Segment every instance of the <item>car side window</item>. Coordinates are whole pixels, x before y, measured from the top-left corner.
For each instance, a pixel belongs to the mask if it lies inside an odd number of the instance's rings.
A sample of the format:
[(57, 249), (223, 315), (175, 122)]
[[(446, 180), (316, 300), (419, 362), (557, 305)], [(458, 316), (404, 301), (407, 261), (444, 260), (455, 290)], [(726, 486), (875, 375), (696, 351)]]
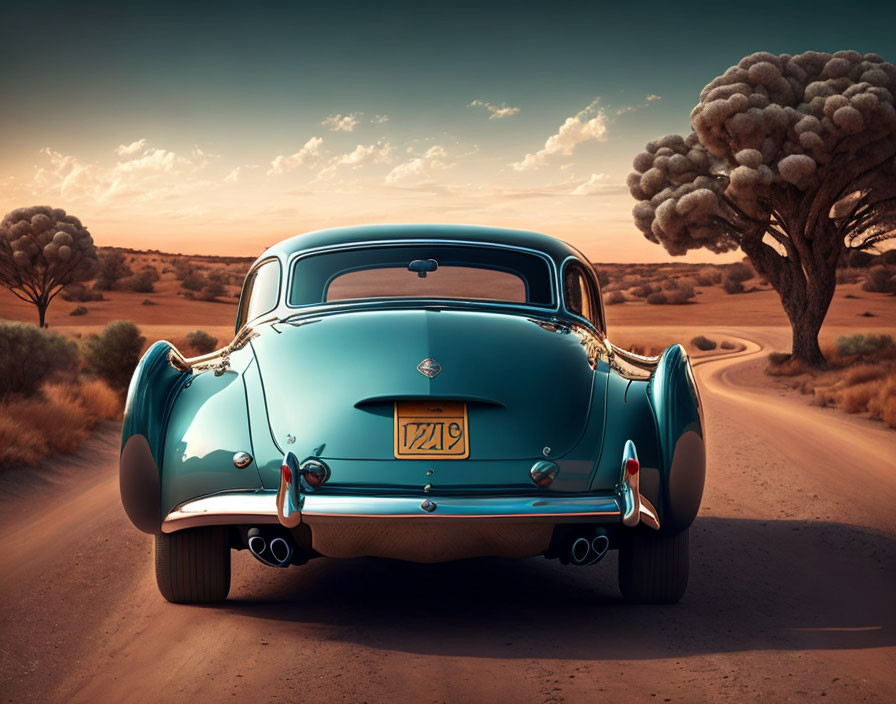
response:
[(281, 269), (279, 260), (271, 259), (256, 267), (248, 276), (244, 284), (236, 327), (238, 329), (250, 321), (276, 308), (279, 300)]
[(565, 305), (568, 311), (586, 319), (599, 328), (599, 315), (596, 296), (590, 281), (582, 265), (576, 262), (568, 262), (564, 269), (563, 284)]

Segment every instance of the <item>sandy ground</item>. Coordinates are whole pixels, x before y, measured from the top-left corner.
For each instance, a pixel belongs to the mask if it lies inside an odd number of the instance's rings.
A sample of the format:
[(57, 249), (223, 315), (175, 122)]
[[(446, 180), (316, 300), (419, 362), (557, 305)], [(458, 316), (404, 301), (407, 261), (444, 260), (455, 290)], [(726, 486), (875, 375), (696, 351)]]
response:
[(129, 526), (116, 494), (117, 427), (110, 423), (73, 458), (47, 460), (34, 478), (0, 477), (0, 702), (222, 702), (394, 702), (789, 701), (896, 702), (896, 435), (879, 424), (810, 406), (796, 396), (770, 394), (761, 384), (760, 362), (768, 349), (787, 345), (787, 330), (779, 328), (726, 328), (711, 333), (744, 340), (745, 352), (699, 361), (696, 371), (706, 407), (710, 464), (702, 511), (692, 530), (692, 580), (683, 602), (672, 607), (638, 607), (622, 604), (615, 583), (615, 555), (590, 568), (569, 568), (540, 558), (517, 561), (490, 559), (429, 566), (374, 560), (317, 560), (303, 567), (280, 571), (259, 565), (247, 552), (234, 553), (232, 598), (216, 607), (174, 606), (163, 601), (153, 584), (151, 539)]

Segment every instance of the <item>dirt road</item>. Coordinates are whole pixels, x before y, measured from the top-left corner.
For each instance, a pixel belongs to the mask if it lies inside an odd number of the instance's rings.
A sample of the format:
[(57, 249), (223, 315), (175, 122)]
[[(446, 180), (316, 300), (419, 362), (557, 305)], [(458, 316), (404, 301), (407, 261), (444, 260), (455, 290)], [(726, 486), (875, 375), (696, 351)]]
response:
[(702, 512), (692, 530), (692, 580), (684, 600), (674, 607), (633, 607), (622, 604), (615, 583), (615, 556), (594, 567), (577, 569), (546, 560), (481, 560), (430, 566), (371, 560), (317, 560), (301, 568), (274, 570), (256, 563), (246, 551), (234, 555), (232, 598), (216, 608), (176, 606), (164, 602), (153, 584), (151, 539), (131, 528), (117, 498), (117, 428), (109, 425), (75, 458), (45, 463), (35, 486), (7, 477), (0, 486), (0, 702), (180, 702), (405, 702), (783, 701), (894, 702), (896, 691), (896, 432), (756, 387), (762, 347), (780, 344), (781, 329), (728, 329), (724, 333), (751, 341), (746, 352), (696, 366), (708, 422), (710, 467)]

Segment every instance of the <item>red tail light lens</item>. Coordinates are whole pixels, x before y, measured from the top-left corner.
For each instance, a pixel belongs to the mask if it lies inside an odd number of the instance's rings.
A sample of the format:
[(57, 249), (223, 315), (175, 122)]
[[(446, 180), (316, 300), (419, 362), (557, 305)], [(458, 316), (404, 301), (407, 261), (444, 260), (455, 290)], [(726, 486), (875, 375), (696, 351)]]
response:
[(626, 460), (625, 467), (625, 471), (627, 475), (634, 475), (638, 473), (639, 469), (639, 461), (634, 458), (630, 458)]
[(292, 483), (292, 473), (290, 469), (287, 465), (282, 465), (282, 476), (283, 480), (287, 483)]

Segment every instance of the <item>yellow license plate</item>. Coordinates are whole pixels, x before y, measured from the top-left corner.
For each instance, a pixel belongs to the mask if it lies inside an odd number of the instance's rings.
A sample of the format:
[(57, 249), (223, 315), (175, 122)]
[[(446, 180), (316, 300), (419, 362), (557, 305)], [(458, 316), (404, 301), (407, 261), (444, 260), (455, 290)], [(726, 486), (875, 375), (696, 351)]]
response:
[(465, 459), (469, 457), (469, 441), (466, 403), (460, 402), (411, 401), (407, 402), (396, 402), (394, 408), (394, 456), (398, 459)]

